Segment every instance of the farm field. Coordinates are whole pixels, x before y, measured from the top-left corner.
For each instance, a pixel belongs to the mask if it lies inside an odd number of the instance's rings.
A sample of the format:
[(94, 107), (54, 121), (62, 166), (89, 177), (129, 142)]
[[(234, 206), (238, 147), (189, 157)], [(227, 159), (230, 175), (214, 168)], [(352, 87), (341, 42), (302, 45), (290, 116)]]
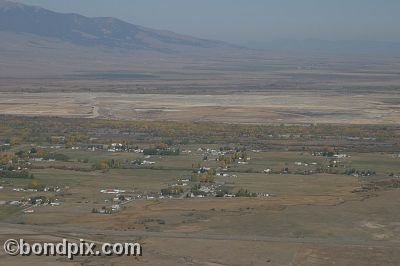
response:
[[(145, 265), (156, 266), (400, 266), (400, 74), (399, 1), (358, 1), (361, 5), (347, 1), (210, 1), (92, 1), (0, 0), (0, 266), (38, 265), (93, 266)], [(82, 250), (87, 252), (71, 257), (61, 253), (75, 253)]]
[[(112, 145), (108, 143), (87, 145), (77, 140), (71, 145), (47, 143), (40, 141), (40, 145), (29, 143), (12, 144), (1, 153), (3, 157), (15, 154), (24, 160), (33, 178), (0, 178), (0, 239), (6, 239), (8, 235), (20, 235), (33, 241), (64, 238), (73, 239), (77, 236), (101, 242), (138, 241), (143, 245), (144, 256), (136, 258), (136, 264), (181, 265), (223, 265), (227, 263), (242, 265), (263, 264), (280, 265), (295, 264), (322, 265), (327, 259), (331, 263), (368, 263), (369, 256), (387, 265), (395, 265), (397, 245), (400, 238), (397, 212), (391, 211), (399, 207), (396, 199), (399, 195), (397, 179), (400, 172), (400, 158), (396, 152), (382, 152), (338, 151), (333, 151), (329, 145), (293, 151), (271, 148), (260, 150), (230, 147), (225, 143), (171, 144), (155, 150), (150, 148), (153, 142), (149, 139), (142, 143)], [(73, 262), (93, 264), (101, 262), (129, 265), (127, 258), (77, 258)], [(43, 196), (53, 204), (39, 204), (9, 205), (13, 201), (22, 201)], [(183, 187), (179, 194), (163, 194), (165, 189)], [(51, 263), (55, 258), (35, 257), (34, 262)], [(170, 153), (151, 155), (147, 154), (156, 151)], [(21, 151), (30, 151), (28, 160)], [(56, 260), (69, 266), (68, 260)], [(369, 255), (359, 258), (367, 249)], [(391, 141), (386, 135), (381, 141)], [(160, 136), (155, 143), (162, 141), (164, 137)], [(179, 149), (179, 154), (170, 152)], [(110, 214), (101, 211), (110, 209)], [(225, 191), (218, 197), (219, 190)], [(219, 252), (209, 251), (210, 247)]]

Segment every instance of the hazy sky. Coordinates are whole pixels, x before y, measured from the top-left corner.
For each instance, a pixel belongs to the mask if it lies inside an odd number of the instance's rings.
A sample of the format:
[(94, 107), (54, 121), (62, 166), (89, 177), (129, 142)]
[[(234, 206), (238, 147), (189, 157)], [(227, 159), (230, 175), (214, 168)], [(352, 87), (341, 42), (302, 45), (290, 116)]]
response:
[(222, 40), (240, 44), (256, 43), (279, 39), (308, 39), (312, 38), (330, 40), (373, 40), (400, 41), (400, 0), (114, 0), (16, 0), (20, 2), (41, 6), (55, 11), (79, 13), (88, 16), (110, 16), (119, 18), (132, 23), (154, 28), (170, 30), (199, 37)]

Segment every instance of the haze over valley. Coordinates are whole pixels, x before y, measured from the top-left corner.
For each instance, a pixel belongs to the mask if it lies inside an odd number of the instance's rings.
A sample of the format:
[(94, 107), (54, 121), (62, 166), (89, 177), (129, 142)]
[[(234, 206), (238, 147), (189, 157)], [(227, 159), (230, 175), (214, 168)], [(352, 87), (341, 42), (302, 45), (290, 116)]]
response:
[(356, 1), (272, 0), (268, 1), (194, 0), (111, 1), (103, 0), (0, 0), (0, 247), (10, 239), (24, 239), (29, 243), (85, 241), (99, 246), (108, 243), (134, 243), (140, 245), (143, 256), (76, 256), (72, 259), (62, 256), (10, 256), (6, 244), (0, 251), (0, 265), (194, 265), (199, 266), (252, 265), (398, 265), (400, 245), (399, 199), (400, 193), (400, 40), (397, 35), (399, 3), (392, 1)]

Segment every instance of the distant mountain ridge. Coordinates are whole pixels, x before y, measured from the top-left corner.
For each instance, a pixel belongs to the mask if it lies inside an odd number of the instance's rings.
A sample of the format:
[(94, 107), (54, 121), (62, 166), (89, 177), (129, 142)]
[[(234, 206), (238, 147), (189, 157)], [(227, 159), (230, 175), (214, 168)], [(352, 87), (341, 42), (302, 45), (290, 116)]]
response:
[(167, 31), (156, 30), (128, 23), (118, 19), (109, 17), (101, 17), (91, 18), (76, 14), (67, 14), (59, 13), (38, 7), (21, 4), (4, 0), (0, 0), (0, 31), (18, 33), (26, 33), (36, 35), (47, 38), (53, 38), (79, 45), (90, 46), (102, 46), (110, 48), (135, 49), (156, 51), (163, 52), (179, 52), (187, 48), (192, 49), (239, 48), (232, 45), (218, 41), (208, 40), (186, 36)]
[(260, 49), (274, 51), (306, 52), (314, 52), (328, 54), (367, 54), (371, 53), (376, 54), (389, 54), (397, 55), (400, 51), (400, 42), (353, 40), (340, 40), (334, 41), (314, 39), (297, 40), (295, 39), (289, 39), (287, 40), (277, 40), (258, 43), (247, 43), (247, 46), (252, 47), (256, 49)]

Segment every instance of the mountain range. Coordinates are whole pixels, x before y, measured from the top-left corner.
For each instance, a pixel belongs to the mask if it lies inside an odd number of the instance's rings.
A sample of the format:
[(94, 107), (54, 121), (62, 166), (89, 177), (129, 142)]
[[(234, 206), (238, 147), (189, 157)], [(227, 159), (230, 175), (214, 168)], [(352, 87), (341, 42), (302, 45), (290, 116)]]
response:
[(64, 14), (55, 12), (38, 7), (26, 5), (10, 1), (0, 0), (0, 31), (6, 32), (31, 34), (45, 38), (52, 38), (78, 45), (89, 46), (95, 46), (133, 50), (145, 50), (172, 53), (183, 51), (188, 48), (195, 49), (201, 49), (234, 48), (234, 46), (223, 42), (207, 40), (178, 34), (168, 31), (156, 30), (128, 23), (118, 19), (109, 17), (99, 17), (91, 18), (76, 14)]
[[(242, 70), (246, 71), (272, 69), (293, 65), (297, 68), (315, 64), (341, 61), (342, 65), (351, 62), (363, 65), (384, 60), (397, 60), (400, 49), (399, 43), (352, 41), (348, 42), (312, 40), (299, 41), (289, 40), (266, 42), (252, 45), (259, 50), (239, 46), (220, 41), (210, 40), (183, 35), (169, 31), (153, 29), (133, 24), (112, 17), (87, 17), (77, 14), (67, 14), (55, 12), (39, 7), (4, 0), (0, 0), (0, 78), (11, 77), (36, 77), (73, 74), (78, 72), (97, 71), (135, 71), (140, 73), (147, 72), (195, 71), (211, 73)], [(275, 68), (270, 66), (275, 63)]]
[(42, 8), (5, 0), (0, 0), (0, 78), (11, 77), (36, 77), (60, 75), (85, 71), (121, 70), (138, 71), (170, 71), (177, 68), (184, 68), (194, 63), (201, 65), (216, 58), (245, 58), (247, 53), (250, 57), (255, 55), (253, 50), (223, 42), (193, 37), (175, 33), (170, 31), (153, 29), (128, 23), (119, 19), (108, 17), (87, 17), (77, 14), (67, 14), (55, 12)]

